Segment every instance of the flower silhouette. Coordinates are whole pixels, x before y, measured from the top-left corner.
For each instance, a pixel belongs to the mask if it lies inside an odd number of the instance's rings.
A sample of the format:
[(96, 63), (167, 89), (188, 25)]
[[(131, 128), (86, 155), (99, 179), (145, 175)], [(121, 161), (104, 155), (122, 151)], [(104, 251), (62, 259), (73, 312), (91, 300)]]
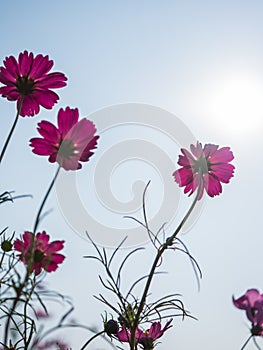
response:
[(78, 108), (72, 109), (67, 106), (65, 110), (60, 109), (58, 113), (58, 127), (47, 121), (41, 121), (38, 125), (38, 131), (43, 138), (32, 138), (30, 141), (30, 146), (34, 148), (32, 151), (36, 154), (44, 156), (49, 156), (49, 161), (52, 163), (57, 162), (66, 170), (76, 170), (81, 168), (82, 166), (80, 162), (87, 162), (94, 152), (92, 150), (96, 147), (99, 136), (95, 136), (96, 129), (93, 123), (85, 118), (78, 120), (79, 116)]
[(57, 94), (50, 89), (54, 89), (64, 87), (67, 79), (63, 73), (54, 72), (49, 74), (54, 62), (47, 57), (40, 54), (34, 57), (33, 53), (25, 51), (19, 54), (18, 60), (13, 56), (6, 57), (4, 61), (4, 67), (0, 67), (0, 82), (6, 86), (0, 87), (0, 94), (4, 97), (11, 101), (17, 101), (17, 109), (20, 110), (21, 117), (38, 115), (41, 106), (47, 109), (51, 109), (58, 100), (59, 98)]
[(222, 191), (222, 187), (221, 183), (228, 183), (233, 176), (235, 167), (231, 164), (229, 164), (234, 158), (233, 154), (229, 147), (225, 147), (219, 148), (219, 145), (210, 144), (206, 144), (203, 148), (201, 143), (197, 141), (196, 146), (191, 144), (190, 148), (191, 152), (183, 148), (180, 151), (184, 154), (179, 156), (178, 164), (182, 167), (173, 173), (174, 178), (180, 187), (184, 187), (184, 193), (189, 193), (190, 196), (196, 189), (199, 189), (199, 194), (198, 199), (202, 199), (204, 188), (210, 197), (218, 196)]
[(65, 257), (57, 252), (64, 248), (64, 241), (54, 241), (49, 243), (49, 235), (47, 235), (45, 231), (34, 236), (32, 232), (25, 231), (22, 237), (22, 240), (18, 239), (14, 242), (14, 249), (21, 253), (19, 256), (20, 260), (27, 266), (29, 273), (35, 272), (37, 276), (43, 269), (48, 272), (54, 271), (58, 268), (58, 264), (62, 263)]

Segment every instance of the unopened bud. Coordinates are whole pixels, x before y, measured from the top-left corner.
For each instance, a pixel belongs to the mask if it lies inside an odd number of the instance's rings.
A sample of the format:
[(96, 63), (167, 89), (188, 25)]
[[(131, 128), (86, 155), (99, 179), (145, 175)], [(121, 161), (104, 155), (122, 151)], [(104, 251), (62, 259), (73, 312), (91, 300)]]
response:
[(119, 329), (119, 327), (118, 322), (112, 319), (108, 321), (105, 325), (105, 331), (109, 336), (113, 334), (116, 335)]
[(12, 250), (13, 244), (12, 245), (11, 241), (7, 240), (4, 240), (1, 244), (1, 248), (4, 252), (8, 252)]

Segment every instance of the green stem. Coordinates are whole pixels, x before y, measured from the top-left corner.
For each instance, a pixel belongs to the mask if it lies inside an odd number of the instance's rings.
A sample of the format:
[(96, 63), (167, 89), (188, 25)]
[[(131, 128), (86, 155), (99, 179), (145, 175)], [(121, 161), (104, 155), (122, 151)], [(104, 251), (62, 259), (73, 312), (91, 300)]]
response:
[(138, 327), (140, 316), (143, 310), (148, 293), (156, 268), (162, 255), (167, 248), (173, 244), (174, 240), (180, 231), (192, 212), (198, 200), (200, 193), (202, 185), (201, 181), (196, 195), (196, 196), (191, 206), (187, 212), (183, 219), (175, 231), (172, 236), (168, 237), (165, 243), (161, 245), (157, 252), (156, 256), (151, 268), (144, 290), (134, 321), (131, 331), (130, 346), (131, 350), (134, 350), (135, 345), (135, 336), (136, 328)]
[(2, 160), (6, 151), (8, 145), (15, 129), (16, 125), (18, 121), (22, 106), (23, 102), (23, 97), (21, 97), (17, 110), (17, 112), (15, 120), (9, 133), (3, 148), (0, 157), (0, 164)]
[(2, 268), (2, 264), (4, 259), (5, 253), (4, 251), (2, 254), (2, 255), (0, 263), (0, 270)]
[(61, 168), (61, 166), (59, 166), (51, 183), (42, 202), (36, 217), (34, 226), (33, 233), (35, 235), (40, 219), (41, 214), (48, 197), (55, 183), (57, 177)]
[(96, 338), (104, 333), (104, 329), (103, 331), (101, 331), (93, 336), (82, 346), (80, 350), (84, 350), (87, 346), (89, 344)]
[(240, 350), (244, 350), (249, 341), (253, 338), (253, 334), (251, 334), (247, 340), (246, 340), (244, 344)]
[(15, 289), (16, 291), (16, 296), (13, 302), (13, 304), (10, 311), (8, 315), (7, 321), (5, 326), (4, 337), (4, 347), (5, 345), (8, 350), (9, 348), (7, 343), (8, 341), (8, 336), (10, 323), (13, 314), (19, 301), (20, 297), (24, 287), (28, 281), (29, 275), (28, 270), (27, 272), (24, 280), (25, 281), (21, 283), (19, 287)]

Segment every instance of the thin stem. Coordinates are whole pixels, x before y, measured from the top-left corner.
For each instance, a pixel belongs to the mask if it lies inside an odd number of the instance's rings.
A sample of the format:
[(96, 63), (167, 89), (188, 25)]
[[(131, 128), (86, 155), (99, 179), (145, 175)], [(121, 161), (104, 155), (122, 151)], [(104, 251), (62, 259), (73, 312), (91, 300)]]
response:
[(5, 253), (4, 251), (2, 254), (2, 255), (0, 263), (0, 270), (2, 268), (2, 264), (4, 259)]
[(7, 346), (8, 338), (8, 334), (10, 322), (13, 314), (19, 301), (20, 297), (24, 287), (26, 284), (29, 277), (29, 274), (27, 270), (27, 272), (24, 280), (16, 290), (16, 296), (13, 302), (13, 304), (9, 313), (5, 327), (4, 338), (4, 345)]
[(175, 238), (178, 234), (189, 217), (193, 210), (199, 198), (202, 183), (200, 182), (196, 196), (191, 206), (187, 212), (183, 219), (175, 231), (172, 236), (168, 237), (166, 241), (158, 250), (147, 280), (146, 283), (142, 297), (136, 314), (131, 332), (130, 344), (131, 350), (133, 350), (135, 345), (135, 335), (136, 329), (139, 323), (140, 316), (143, 310), (143, 309), (148, 293), (156, 268), (162, 255), (167, 248), (173, 244)]
[(89, 344), (96, 338), (104, 333), (104, 329), (103, 331), (101, 331), (93, 336), (82, 346), (80, 350), (84, 350), (87, 346)]
[(60, 164), (59, 166), (52, 181), (50, 185), (42, 202), (36, 217), (33, 232), (33, 234), (35, 234), (39, 223), (41, 214), (48, 197), (55, 183), (57, 177), (61, 168)]
[(15, 129), (16, 125), (18, 121), (22, 106), (23, 102), (23, 97), (21, 97), (17, 110), (17, 114), (16, 115), (15, 120), (10, 131), (3, 148), (0, 157), (0, 164), (2, 160), (6, 151), (8, 145)]
[(245, 342), (240, 350), (244, 350), (249, 341), (253, 338), (253, 334), (251, 334), (247, 340)]

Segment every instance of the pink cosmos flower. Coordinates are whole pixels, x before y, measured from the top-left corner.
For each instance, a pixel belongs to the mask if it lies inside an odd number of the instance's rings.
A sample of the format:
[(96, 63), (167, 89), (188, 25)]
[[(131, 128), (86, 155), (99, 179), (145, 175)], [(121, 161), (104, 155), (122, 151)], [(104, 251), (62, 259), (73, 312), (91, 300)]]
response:
[(52, 163), (57, 162), (66, 170), (76, 170), (81, 168), (82, 166), (80, 162), (86, 162), (93, 154), (92, 150), (96, 147), (99, 136), (95, 136), (96, 129), (93, 123), (85, 118), (79, 120), (79, 113), (77, 108), (73, 109), (66, 107), (66, 110), (60, 109), (58, 113), (58, 127), (47, 121), (41, 121), (38, 125), (38, 131), (43, 138), (32, 138), (30, 141), (30, 146), (33, 147), (33, 152), (38, 155), (49, 156), (49, 161)]
[[(138, 328), (136, 329), (135, 338), (138, 344), (142, 345), (142, 349), (149, 350), (153, 349), (154, 347), (154, 342), (161, 337), (168, 328), (172, 327), (171, 323), (173, 319), (170, 319), (166, 324), (162, 330), (160, 322), (153, 322), (150, 328), (146, 331), (144, 331)], [(125, 342), (129, 342), (130, 340), (131, 333), (130, 332), (126, 327), (122, 326), (122, 329), (117, 333), (117, 337), (120, 341)]]
[(64, 87), (67, 79), (63, 73), (53, 72), (54, 73), (49, 73), (53, 65), (53, 61), (48, 59), (50, 58), (39, 53), (35, 58), (32, 52), (23, 51), (25, 52), (19, 54), (18, 61), (12, 56), (6, 57), (4, 63), (4, 67), (0, 67), (0, 82), (6, 86), (0, 87), (0, 94), (4, 97), (11, 101), (17, 101), (17, 109), (22, 101), (22, 104), (20, 112), (21, 117), (38, 115), (41, 106), (47, 109), (51, 109), (58, 100), (59, 96), (50, 89), (54, 89)]
[(251, 333), (256, 336), (263, 336), (263, 294), (260, 294), (258, 290), (256, 289), (249, 289), (244, 295), (237, 299), (232, 298), (233, 300), (234, 305), (238, 308), (246, 311), (247, 318), (249, 319), (252, 324)]
[(19, 256), (20, 260), (26, 265), (30, 273), (35, 271), (36, 275), (40, 274), (43, 269), (48, 272), (54, 271), (58, 268), (58, 264), (61, 264), (65, 258), (64, 255), (57, 253), (59, 251), (64, 248), (64, 241), (54, 241), (49, 243), (50, 236), (44, 231), (34, 236), (32, 232), (25, 231), (22, 237), (22, 240), (18, 239), (14, 242), (14, 249), (21, 253)]
[(68, 344), (62, 341), (58, 340), (51, 340), (49, 341), (43, 342), (39, 344), (35, 345), (34, 349), (39, 350), (67, 350), (71, 349)]
[(190, 145), (191, 152), (183, 148), (180, 151), (184, 154), (179, 156), (178, 164), (183, 167), (173, 173), (174, 178), (180, 187), (184, 187), (184, 193), (190, 192), (189, 196), (200, 186), (198, 199), (202, 199), (204, 188), (210, 197), (218, 196), (222, 191), (222, 187), (221, 183), (229, 183), (231, 177), (233, 177), (235, 167), (231, 164), (229, 164), (234, 158), (233, 154), (229, 147), (225, 147), (219, 148), (219, 145), (210, 144), (206, 144), (203, 148), (201, 143), (197, 141), (196, 146), (192, 144)]
[(36, 311), (36, 314), (37, 318), (41, 319), (45, 319), (50, 317), (50, 315), (45, 311), (41, 309), (40, 309)]

